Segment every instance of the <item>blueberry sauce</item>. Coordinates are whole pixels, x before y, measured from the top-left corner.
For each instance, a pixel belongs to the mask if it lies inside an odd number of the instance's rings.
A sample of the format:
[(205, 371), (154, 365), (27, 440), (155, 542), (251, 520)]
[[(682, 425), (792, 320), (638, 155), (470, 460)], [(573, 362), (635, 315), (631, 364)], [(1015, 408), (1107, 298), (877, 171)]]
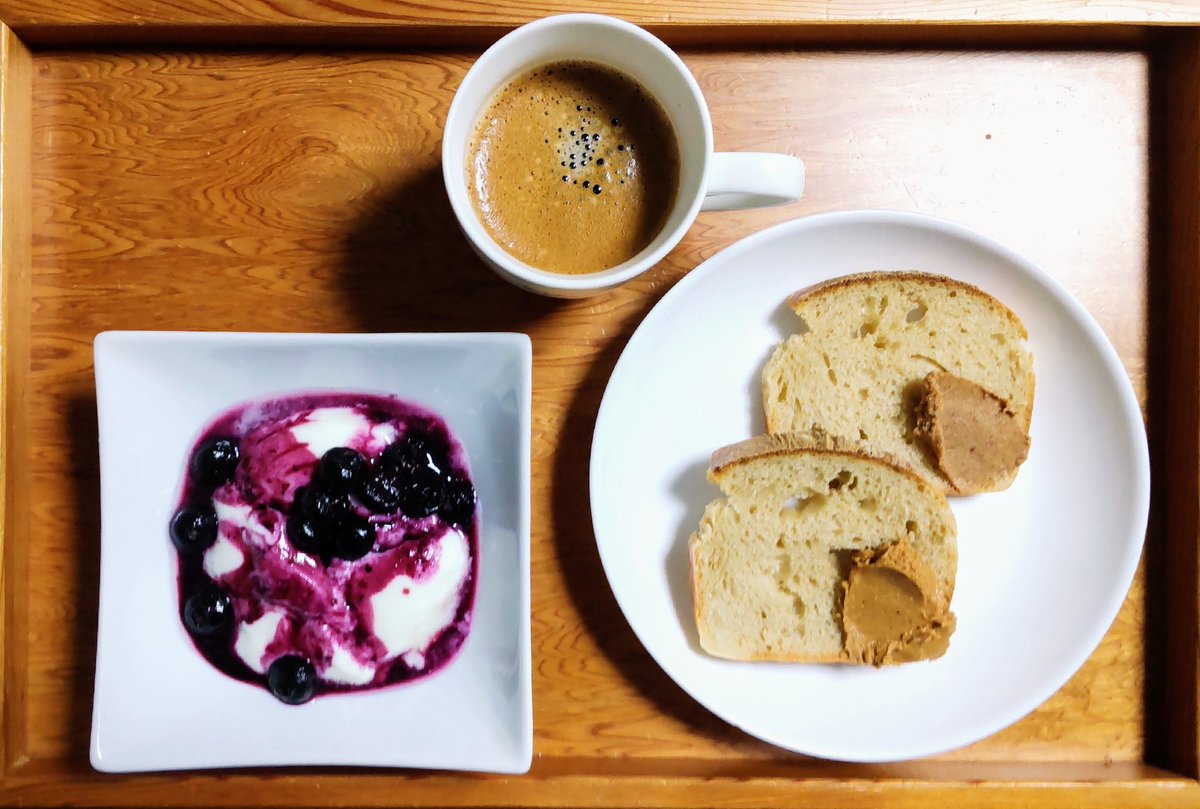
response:
[(376, 688), (421, 679), (451, 662), (470, 632), (478, 564), (476, 500), (463, 450), (438, 415), (395, 398), (360, 394), (311, 393), (249, 403), (220, 415), (205, 428), (185, 462), (181, 497), (164, 535), (178, 553), (179, 618), (198, 651), (217, 669), (235, 679), (259, 685), (286, 704), (300, 704), (323, 694)]

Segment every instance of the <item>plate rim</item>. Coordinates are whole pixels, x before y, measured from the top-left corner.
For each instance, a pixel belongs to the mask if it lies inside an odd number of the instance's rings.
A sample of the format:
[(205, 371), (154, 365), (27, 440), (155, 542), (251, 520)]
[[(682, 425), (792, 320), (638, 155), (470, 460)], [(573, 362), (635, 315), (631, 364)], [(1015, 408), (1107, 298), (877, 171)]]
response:
[[(1061, 689), (1095, 651), (1112, 626), (1127, 596), (1144, 549), (1150, 502), (1150, 464), (1145, 422), (1129, 377), (1114, 346), (1090, 312), (1052, 275), (1022, 254), (991, 237), (961, 223), (925, 213), (873, 208), (840, 210), (801, 216), (764, 228), (723, 248), (694, 268), (659, 299), (630, 336), (608, 379), (598, 410), (589, 457), (589, 494), (594, 538), (609, 587), (627, 624), (655, 663), (681, 689), (705, 709), (748, 734), (783, 749), (830, 760), (860, 763), (889, 763), (928, 757), (955, 750), (985, 739), (1022, 719)], [(763, 244), (801, 231), (841, 225), (892, 226), (947, 235), (991, 252), (1020, 269), (1051, 294), (1085, 331), (1091, 343), (1096, 347), (1106, 375), (1115, 379), (1118, 405), (1134, 457), (1130, 489), (1134, 507), (1129, 519), (1139, 539), (1125, 543), (1116, 578), (1124, 584), (1105, 599), (1104, 619), (1079, 647), (1082, 652), (1070, 656), (1062, 667), (1066, 674), (1049, 678), (997, 719), (969, 732), (946, 735), (943, 741), (897, 755), (855, 755), (852, 750), (821, 749), (816, 745), (797, 746), (770, 733), (753, 732), (728, 712), (714, 709), (702, 697), (683, 685), (644, 639), (609, 572), (620, 562), (604, 549), (597, 506), (597, 458), (603, 456), (600, 438), (611, 419), (613, 387), (631, 355), (630, 350), (674, 304), (675, 300), (722, 265)]]

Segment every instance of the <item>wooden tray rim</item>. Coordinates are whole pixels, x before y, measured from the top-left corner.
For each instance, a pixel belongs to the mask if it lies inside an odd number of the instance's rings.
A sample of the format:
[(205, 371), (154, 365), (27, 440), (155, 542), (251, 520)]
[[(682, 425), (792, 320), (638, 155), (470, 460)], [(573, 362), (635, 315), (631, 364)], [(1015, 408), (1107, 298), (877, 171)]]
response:
[[(346, 12), (341, 20), (303, 19), (280, 13), (262, 21), (213, 12), (198, 22), (166, 0), (150, 0), (143, 17), (114, 12), (85, 19), (54, 13), (55, 4), (24, 1), (0, 10), (0, 317), (0, 375), (4, 386), (0, 406), (0, 548), (0, 626), (21, 625), (24, 609), (6, 582), (22, 580), (23, 566), (10, 541), (13, 528), (29, 518), (25, 485), (8, 475), (10, 458), (23, 452), (23, 359), (27, 361), (32, 228), (27, 203), (31, 192), (29, 167), (33, 52), (39, 47), (93, 47), (100, 43), (210, 45), (234, 30), (247, 34), (237, 42), (259, 45), (365, 43), (476, 45), (541, 15), (510, 9), (479, 24), (399, 18), (363, 23), (358, 8)], [(1015, 15), (1005, 11), (1014, 3), (990, 0), (970, 19), (928, 13), (863, 20), (848, 13), (816, 15), (823, 2), (799, 2), (796, 14), (746, 20), (708, 13), (709, 4), (699, 5), (696, 20), (673, 14), (621, 15), (654, 29), (673, 43), (696, 43), (696, 33), (718, 32), (729, 44), (846, 41), (872, 48), (897, 43), (952, 45), (977, 37), (982, 44), (1023, 42), (1039, 47), (1077, 43), (1119, 47), (1163, 46), (1166, 63), (1186, 70), (1197, 95), (1171, 143), (1197, 145), (1200, 132), (1200, 6), (1177, 3), (1170, 21), (1154, 17), (1162, 3), (1140, 0), (1105, 7), (1099, 19), (1081, 12)], [(925, 806), (937, 800), (966, 805), (997, 805), (1009, 800), (1035, 801), (1037, 805), (1124, 806), (1200, 806), (1200, 782), (1196, 770), (1196, 708), (1194, 687), (1184, 751), (1168, 751), (1164, 767), (1143, 763), (1017, 764), (917, 763), (913, 770), (862, 778), (831, 764), (830, 776), (804, 779), (803, 804), (870, 805), (879, 799), (900, 806)], [(695, 775), (665, 777), (643, 772), (569, 772), (553, 771), (521, 777), (481, 777), (451, 774), (422, 775), (405, 786), (414, 805), (559, 806), (567, 795), (573, 805), (683, 806), (740, 804), (790, 805), (799, 799), (794, 778), (771, 776), (749, 780), (699, 769)], [(4, 699), (0, 709), (0, 804), (39, 804), (84, 798), (104, 804), (155, 805), (154, 788), (186, 778), (192, 802), (237, 801), (264, 783), (260, 776), (245, 772), (105, 777), (93, 773), (62, 778), (22, 753), (25, 685), (6, 642), (0, 644)], [(380, 782), (375, 794), (385, 793), (398, 776), (373, 772), (349, 775), (343, 769), (283, 773), (262, 805), (337, 804), (364, 782)], [(1181, 218), (1200, 227), (1200, 155), (1179, 158), (1189, 175)], [(1168, 241), (1160, 260), (1200, 268), (1200, 237)], [(1190, 594), (1194, 602), (1197, 571), (1191, 568)], [(361, 34), (387, 28), (385, 38)], [(1054, 4), (1040, 3), (1024, 9), (1047, 9)], [(313, 780), (328, 788), (313, 794)], [(1199, 493), (1190, 487), (1189, 504)]]

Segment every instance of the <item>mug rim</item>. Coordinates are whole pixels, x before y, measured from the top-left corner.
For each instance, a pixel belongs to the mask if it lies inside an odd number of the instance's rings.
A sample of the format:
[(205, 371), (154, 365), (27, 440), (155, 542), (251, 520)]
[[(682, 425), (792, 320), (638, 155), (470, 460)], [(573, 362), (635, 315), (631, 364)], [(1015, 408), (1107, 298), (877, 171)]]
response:
[[(442, 171), (448, 197), (461, 229), (473, 248), (502, 276), (521, 287), (539, 293), (553, 292), (574, 293), (600, 292), (616, 287), (638, 276), (657, 264), (678, 244), (694, 222), (703, 201), (714, 150), (711, 118), (707, 104), (694, 76), (674, 50), (645, 29), (620, 18), (593, 13), (569, 13), (544, 17), (514, 29), (492, 44), (470, 67), (457, 88), (446, 116), (447, 124), (462, 115), (463, 89), (470, 82), (480, 82), (495, 55), (512, 46), (513, 41), (536, 35), (544, 29), (575, 25), (592, 26), (618, 30), (633, 36), (664, 56), (687, 88), (703, 126), (702, 138), (704, 151), (699, 187), (690, 200), (678, 198), (671, 212), (684, 208), (686, 214), (653, 251), (611, 268), (588, 273), (558, 273), (538, 268), (514, 257), (500, 246), (487, 231), (470, 202), (468, 193), (457, 198), (452, 186), (467, 190), (464, 176), (451, 177), (450, 165), (465, 165), (466, 155), (453, 156), (451, 151), (465, 147), (471, 132), (451, 140), (444, 128), (442, 143)], [(491, 83), (490, 94), (514, 77), (507, 74)], [(632, 76), (638, 83), (645, 86), (639, 77)]]

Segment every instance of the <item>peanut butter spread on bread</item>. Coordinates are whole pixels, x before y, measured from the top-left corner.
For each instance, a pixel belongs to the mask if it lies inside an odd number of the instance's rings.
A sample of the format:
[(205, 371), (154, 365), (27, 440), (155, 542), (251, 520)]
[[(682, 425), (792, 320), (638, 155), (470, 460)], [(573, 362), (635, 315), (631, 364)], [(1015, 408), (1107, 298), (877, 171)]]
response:
[(948, 600), (932, 570), (904, 539), (871, 551), (857, 551), (851, 554), (852, 565), (845, 583), (842, 615), (846, 655), (849, 662), (878, 666), (937, 658), (945, 653), (955, 626), (955, 618), (948, 608)]
[(1030, 443), (1028, 434), (1004, 400), (979, 385), (950, 373), (942, 371), (928, 374), (924, 382), (924, 394), (917, 408), (915, 435), (925, 441), (936, 459), (937, 467), (949, 482), (955, 493), (965, 495), (1005, 488), (1027, 457)]

